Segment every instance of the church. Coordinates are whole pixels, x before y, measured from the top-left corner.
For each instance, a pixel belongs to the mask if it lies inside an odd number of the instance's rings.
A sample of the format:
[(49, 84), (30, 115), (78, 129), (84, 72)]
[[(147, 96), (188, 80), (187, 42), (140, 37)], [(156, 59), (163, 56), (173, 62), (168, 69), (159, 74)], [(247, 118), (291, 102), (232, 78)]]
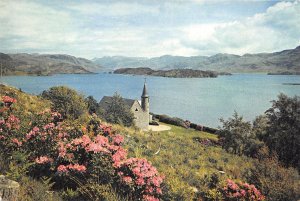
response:
[[(150, 116), (149, 95), (148, 95), (146, 82), (145, 81), (142, 94), (140, 103), (138, 100), (128, 99), (123, 98), (123, 101), (125, 105), (129, 108), (134, 115), (134, 122), (137, 127), (143, 130), (148, 130), (149, 128)], [(109, 96), (104, 96), (101, 100), (98, 106), (104, 110), (106, 110), (112, 101), (113, 97)]]

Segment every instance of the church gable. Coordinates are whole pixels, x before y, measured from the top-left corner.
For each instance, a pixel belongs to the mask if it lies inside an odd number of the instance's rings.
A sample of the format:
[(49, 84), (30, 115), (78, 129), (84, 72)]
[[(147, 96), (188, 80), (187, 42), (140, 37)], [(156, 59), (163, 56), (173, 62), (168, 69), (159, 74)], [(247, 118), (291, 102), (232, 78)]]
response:
[(144, 111), (143, 110), (138, 100), (135, 100), (131, 107), (131, 110), (133, 113), (138, 112)]
[[(137, 100), (127, 99), (123, 98), (123, 101), (126, 106), (130, 109), (134, 116), (135, 125), (141, 129), (146, 130), (148, 130), (149, 126), (150, 119), (149, 110), (149, 96), (147, 92), (146, 83), (144, 85), (143, 92), (141, 98), (141, 103)], [(113, 97), (109, 96), (104, 96), (99, 103), (99, 107), (103, 110), (107, 110), (110, 104), (112, 103)]]

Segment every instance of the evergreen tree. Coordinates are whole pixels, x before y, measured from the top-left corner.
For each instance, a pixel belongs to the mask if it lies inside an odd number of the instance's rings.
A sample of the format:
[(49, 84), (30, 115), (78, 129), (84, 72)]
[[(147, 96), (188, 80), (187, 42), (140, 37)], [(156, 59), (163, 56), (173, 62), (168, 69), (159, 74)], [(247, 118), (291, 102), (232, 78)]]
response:
[(107, 110), (103, 112), (103, 116), (105, 120), (111, 123), (114, 123), (123, 125), (128, 127), (133, 125), (134, 123), (134, 116), (133, 114), (125, 103), (123, 99), (119, 94), (115, 93), (109, 105)]

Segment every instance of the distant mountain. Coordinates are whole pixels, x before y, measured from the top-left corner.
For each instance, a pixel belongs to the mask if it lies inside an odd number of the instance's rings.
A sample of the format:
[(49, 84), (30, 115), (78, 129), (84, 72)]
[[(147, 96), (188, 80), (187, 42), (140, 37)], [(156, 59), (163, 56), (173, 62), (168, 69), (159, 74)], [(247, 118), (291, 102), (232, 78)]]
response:
[(207, 56), (194, 56), (190, 57), (176, 56), (165, 55), (165, 56), (151, 58), (129, 57), (110, 57), (94, 58), (93, 61), (107, 69), (112, 70), (119, 68), (127, 68), (148, 67), (154, 69), (188, 69), (209, 70), (231, 72), (264, 72), (273, 73), (288, 72), (292, 73), (296, 72), (300, 72), (300, 46), (294, 49), (286, 50), (280, 52), (252, 54), (246, 54), (242, 56), (231, 54), (217, 54), (209, 57)]
[(27, 54), (23, 53), (19, 54), (8, 54), (0, 53), (0, 66), (2, 63), (3, 73), (5, 75), (31, 74), (38, 75), (65, 74), (70, 73), (77, 73), (81, 74), (92, 73), (100, 70), (101, 66), (92, 62), (92, 61), (82, 58), (78, 58), (73, 56), (61, 54)]
[(161, 70), (153, 70), (150, 68), (121, 68), (114, 71), (114, 74), (124, 74), (139, 75), (143, 75), (158, 76), (163, 77), (182, 78), (205, 78), (209, 77), (211, 78), (215, 78), (219, 75), (231, 75), (227, 73), (218, 73), (214, 71), (204, 71), (200, 70), (184, 69)]

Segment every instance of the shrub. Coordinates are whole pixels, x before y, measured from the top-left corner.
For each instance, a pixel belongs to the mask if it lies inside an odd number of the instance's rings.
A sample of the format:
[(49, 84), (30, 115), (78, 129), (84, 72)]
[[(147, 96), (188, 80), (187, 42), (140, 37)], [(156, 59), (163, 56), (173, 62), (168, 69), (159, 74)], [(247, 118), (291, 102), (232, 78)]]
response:
[(249, 169), (245, 172), (245, 176), (248, 181), (252, 183), (259, 188), (269, 201), (286, 200), (297, 200), (300, 196), (300, 187), (299, 176), (296, 170), (292, 168), (287, 169), (281, 166), (276, 158), (276, 157), (269, 158), (261, 157), (264, 159), (255, 161), (253, 167)]
[[(1, 136), (0, 141), (1, 145), (6, 145), (0, 147), (8, 159), (12, 161), (12, 166), (6, 168), (13, 170), (9, 175), (17, 179), (28, 173), (28, 174), (37, 179), (41, 179), (45, 176), (49, 177), (55, 184), (54, 188), (59, 189), (69, 188), (74, 189), (84, 186), (99, 193), (103, 187), (111, 185), (125, 196), (128, 195), (139, 199), (148, 200), (157, 200), (162, 192), (160, 186), (163, 180), (155, 168), (148, 162), (144, 159), (131, 158), (127, 158), (127, 151), (122, 146), (124, 138), (122, 135), (112, 132), (111, 127), (100, 123), (97, 119), (92, 118), (89, 124), (90, 128), (81, 127), (82, 130), (73, 127), (63, 121), (59, 113), (47, 110), (36, 115), (33, 122), (27, 123), (27, 133), (22, 133), (19, 129), (21, 120), (12, 114), (11, 104), (0, 108), (1, 116), (0, 132)], [(133, 180), (137, 179), (136, 186), (129, 186), (124, 183), (124, 178), (120, 172)], [(140, 167), (141, 179), (137, 178), (138, 174), (131, 168)], [(38, 193), (38, 199), (43, 200), (44, 198)], [(144, 179), (145, 184), (137, 183)], [(15, 169), (10, 167), (19, 167), (20, 164), (21, 168)], [(12, 156), (15, 151), (17, 156)], [(123, 190), (128, 188), (130, 191)], [(153, 188), (155, 192), (150, 191)], [(17, 158), (20, 158), (19, 163)]]
[(101, 116), (108, 122), (123, 125), (129, 127), (129, 126), (133, 126), (134, 122), (134, 116), (132, 112), (130, 110), (127, 105), (125, 105), (123, 98), (118, 94), (116, 92), (112, 98), (112, 101), (110, 102), (106, 111), (101, 111), (101, 109), (100, 107), (100, 111), (97, 113)]
[(80, 116), (87, 111), (87, 106), (84, 100), (84, 96), (79, 94), (74, 90), (64, 86), (60, 86), (58, 87), (53, 87), (48, 90), (43, 91), (41, 95), (42, 95), (42, 97), (49, 100), (53, 102), (52, 109), (55, 111), (59, 112), (65, 118), (72, 118), (76, 119)]
[(121, 185), (124, 192), (122, 193), (132, 192), (130, 196), (133, 200), (143, 199), (147, 201), (155, 201), (160, 199), (158, 199), (162, 194), (161, 185), (163, 181), (163, 177), (159, 174), (155, 167), (154, 167), (145, 159), (133, 158), (129, 158), (119, 165), (118, 166), (117, 170), (121, 180)]
[(184, 120), (176, 117), (172, 117), (165, 115), (159, 115), (159, 121), (162, 122), (169, 124), (178, 126), (186, 128), (188, 128), (188, 126)]
[(239, 200), (248, 201), (258, 201), (265, 200), (265, 198), (261, 193), (254, 185), (250, 185), (247, 183), (236, 183), (233, 181), (229, 179), (226, 180), (227, 184), (220, 190), (222, 193), (225, 201), (235, 201)]

